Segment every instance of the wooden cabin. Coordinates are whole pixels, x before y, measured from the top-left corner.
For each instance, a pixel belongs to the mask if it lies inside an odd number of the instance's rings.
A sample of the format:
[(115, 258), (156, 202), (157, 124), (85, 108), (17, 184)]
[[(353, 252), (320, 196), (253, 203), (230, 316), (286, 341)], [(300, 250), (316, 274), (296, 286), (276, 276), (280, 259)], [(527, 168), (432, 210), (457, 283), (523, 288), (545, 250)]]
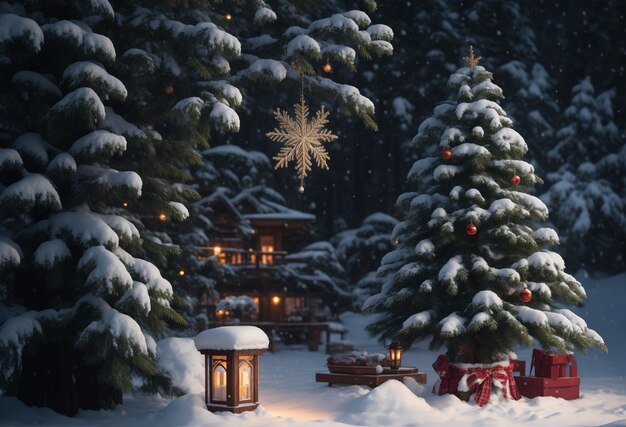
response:
[[(289, 284), (279, 276), (279, 266), (283, 265), (290, 250), (295, 250), (302, 246), (302, 241), (311, 230), (315, 221), (314, 215), (290, 209), (259, 196), (253, 188), (230, 199), (226, 192), (214, 192), (211, 197), (202, 201), (203, 206), (211, 210), (211, 221), (214, 228), (213, 236), (209, 245), (203, 248), (207, 256), (213, 256), (221, 263), (230, 266), (235, 273), (234, 278), (218, 285), (218, 291), (221, 299), (231, 296), (248, 295), (258, 307), (258, 311), (248, 318), (238, 319), (242, 322), (270, 322), (274, 323), (293, 322), (313, 322), (327, 320), (324, 313), (320, 311), (323, 305), (322, 298), (330, 292), (324, 284), (314, 284), (305, 288)], [(213, 321), (228, 320), (226, 313), (215, 312), (215, 306), (206, 306), (207, 314)]]

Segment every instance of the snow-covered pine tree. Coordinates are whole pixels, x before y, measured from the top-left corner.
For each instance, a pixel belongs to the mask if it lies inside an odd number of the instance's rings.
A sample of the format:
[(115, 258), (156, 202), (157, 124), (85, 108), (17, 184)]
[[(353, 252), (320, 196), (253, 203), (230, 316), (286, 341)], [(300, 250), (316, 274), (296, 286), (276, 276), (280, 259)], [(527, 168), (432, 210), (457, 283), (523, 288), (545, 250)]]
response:
[[(234, 2), (224, 6), (229, 8), (232, 17), (227, 26), (242, 42), (241, 62), (237, 64), (231, 81), (248, 86), (255, 102), (261, 101), (255, 95), (268, 94), (266, 86), (257, 84), (261, 82), (290, 82), (300, 92), (300, 73), (304, 72), (305, 96), (313, 96), (320, 100), (332, 101), (343, 113), (358, 117), (370, 128), (377, 128), (373, 120), (374, 104), (354, 86), (336, 82), (333, 76), (323, 71), (325, 63), (355, 71), (358, 58), (369, 59), (391, 54), (393, 50), (391, 43), (393, 32), (387, 25), (373, 23), (367, 13), (361, 10), (347, 10), (357, 4), (361, 4), (368, 10), (375, 10), (377, 2), (370, 0), (356, 2), (335, 0), (312, 0), (296, 1), (279, 0), (270, 4), (264, 1)], [(278, 95), (270, 85), (270, 99), (276, 101)], [(266, 127), (251, 125), (251, 130)], [(286, 100), (290, 105), (294, 103), (294, 98)]]
[(0, 100), (0, 269), (0, 387), (5, 394), (17, 396), (27, 404), (46, 406), (66, 414), (74, 414), (78, 408), (109, 408), (121, 402), (123, 392), (140, 388), (153, 392), (169, 391), (169, 380), (158, 370), (154, 333), (163, 329), (163, 318), (179, 318), (170, 307), (173, 292), (170, 283), (162, 277), (157, 267), (139, 256), (146, 251), (134, 216), (122, 207), (141, 198), (145, 183), (134, 170), (117, 166), (132, 163), (126, 156), (138, 150), (128, 148), (145, 137), (144, 133), (117, 113), (129, 94), (124, 84), (110, 72), (114, 67), (117, 51), (109, 38), (92, 30), (91, 24), (115, 19), (108, 1), (92, 2), (69, 1), (56, 8), (57, 3), (29, 2), (25, 5), (4, 3), (0, 17), (3, 76)]
[[(507, 108), (515, 123), (516, 128), (525, 135), (525, 139), (529, 147), (528, 156), (529, 160), (535, 167), (546, 168), (545, 161), (549, 148), (544, 141), (553, 140), (556, 130), (553, 124), (558, 122), (559, 107), (554, 95), (554, 82), (544, 67), (539, 62), (528, 66), (520, 60), (513, 60), (503, 65), (499, 69), (503, 81), (502, 86), (507, 90), (509, 102)], [(526, 60), (532, 61), (533, 57)]]
[[(584, 349), (594, 346), (605, 349), (602, 338), (579, 317), (562, 305), (579, 303), (585, 299), (585, 290), (574, 277), (566, 273), (563, 258), (547, 249), (559, 242), (555, 230), (538, 226), (548, 218), (548, 209), (539, 199), (527, 193), (527, 187), (540, 182), (531, 165), (522, 160), (527, 150), (526, 142), (512, 127), (512, 123), (497, 101), (503, 97), (501, 89), (491, 81), (492, 74), (471, 60), (468, 67), (461, 68), (451, 75), (448, 83), (454, 95), (454, 99), (437, 106), (432, 116), (421, 124), (415, 139), (423, 154), (408, 174), (407, 185), (416, 190), (400, 195), (397, 203), (406, 210), (406, 219), (394, 229), (394, 238), (399, 242), (396, 249), (385, 256), (378, 271), (384, 281), (381, 292), (365, 302), (366, 309), (379, 314), (367, 328), (382, 340), (397, 339), (406, 345), (429, 338), (431, 348), (447, 347), (447, 356), (452, 362), (489, 363), (508, 358), (508, 354), (519, 345), (530, 345), (535, 339), (542, 347), (559, 351), (569, 351), (573, 348)], [(520, 292), (526, 288), (532, 292), (532, 299), (526, 303), (521, 301)]]
[(345, 230), (338, 233), (330, 240), (336, 249), (337, 257), (344, 267), (346, 272), (348, 285), (347, 289), (352, 293), (351, 308), (358, 311), (368, 297), (380, 291), (380, 281), (375, 278), (375, 272), (378, 267), (383, 256), (393, 248), (391, 234), (398, 221), (394, 218), (381, 212), (377, 212), (368, 216), (363, 220), (358, 228)]
[[(572, 89), (572, 101), (564, 113), (564, 125), (556, 134), (556, 145), (548, 153), (548, 160), (557, 171), (547, 175), (548, 189), (541, 197), (544, 202), (554, 207), (551, 218), (563, 239), (564, 254), (575, 269), (583, 268), (590, 272), (616, 273), (624, 270), (622, 265), (625, 247), (623, 230), (626, 226), (626, 216), (624, 212), (623, 185), (620, 176), (619, 159), (616, 155), (624, 145), (614, 121), (612, 100), (616, 96), (613, 89), (596, 96), (592, 81), (588, 76)], [(584, 241), (584, 246), (578, 243)]]
[[(124, 133), (129, 142), (128, 155), (124, 157), (124, 166), (140, 173), (144, 182), (141, 200), (127, 205), (126, 210), (145, 225), (140, 231), (144, 244), (144, 256), (158, 266), (176, 290), (174, 305), (195, 328), (194, 306), (198, 301), (190, 296), (189, 289), (194, 287), (203, 298), (214, 296), (214, 279), (225, 273), (216, 266), (199, 265), (198, 254), (184, 246), (191, 240), (201, 247), (204, 235), (191, 235), (205, 218), (189, 218), (191, 203), (200, 197), (193, 185), (193, 170), (201, 166), (204, 161), (199, 151), (208, 147), (213, 131), (234, 132), (239, 131), (239, 119), (234, 110), (242, 101), (241, 91), (224, 80), (230, 73), (230, 61), (242, 53), (239, 40), (221, 27), (223, 17), (207, 2), (181, 3), (169, 1), (154, 1), (141, 5), (135, 3), (115, 0), (116, 21), (104, 22), (97, 27), (110, 34), (120, 53), (117, 64), (120, 76), (129, 89), (127, 100), (114, 111), (140, 127)], [(112, 128), (120, 126), (121, 120), (107, 124)]]

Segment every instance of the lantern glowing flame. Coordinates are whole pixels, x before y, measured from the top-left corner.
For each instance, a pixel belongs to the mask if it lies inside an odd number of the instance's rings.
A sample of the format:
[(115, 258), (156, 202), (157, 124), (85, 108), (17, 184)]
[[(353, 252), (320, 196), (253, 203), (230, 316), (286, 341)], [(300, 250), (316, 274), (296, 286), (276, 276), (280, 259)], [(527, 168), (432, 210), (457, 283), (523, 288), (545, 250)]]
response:
[(388, 346), (389, 356), (390, 368), (396, 370), (400, 368), (402, 359), (402, 347), (397, 342), (393, 342)]

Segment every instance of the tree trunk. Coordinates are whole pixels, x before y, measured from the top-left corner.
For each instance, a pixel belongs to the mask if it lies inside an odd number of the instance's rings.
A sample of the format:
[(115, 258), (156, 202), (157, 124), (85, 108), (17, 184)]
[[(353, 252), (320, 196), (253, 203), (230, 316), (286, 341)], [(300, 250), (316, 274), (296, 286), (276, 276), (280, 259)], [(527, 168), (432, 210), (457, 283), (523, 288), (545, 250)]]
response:
[(110, 386), (106, 384), (102, 384), (98, 381), (100, 372), (97, 368), (91, 367), (81, 367), (78, 371), (76, 386), (79, 398), (79, 408), (89, 410), (110, 409), (122, 403), (122, 394), (119, 390), (115, 390)]
[(70, 416), (76, 415), (78, 408), (78, 400), (73, 382), (72, 367), (72, 349), (66, 345), (57, 343), (48, 343), (44, 345), (39, 342), (26, 345), (22, 354), (22, 370), (16, 396), (27, 405), (34, 406), (48, 407), (56, 412)]

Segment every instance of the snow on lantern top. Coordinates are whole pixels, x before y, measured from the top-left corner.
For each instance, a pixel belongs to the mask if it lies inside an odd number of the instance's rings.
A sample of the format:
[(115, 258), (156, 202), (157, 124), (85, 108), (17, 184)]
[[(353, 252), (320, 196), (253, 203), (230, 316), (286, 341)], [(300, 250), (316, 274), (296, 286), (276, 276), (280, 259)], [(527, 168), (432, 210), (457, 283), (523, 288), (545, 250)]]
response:
[(269, 345), (269, 338), (262, 330), (254, 326), (224, 326), (216, 328), (209, 329), (202, 332), (195, 337), (195, 345), (198, 350), (238, 350), (267, 349)]

